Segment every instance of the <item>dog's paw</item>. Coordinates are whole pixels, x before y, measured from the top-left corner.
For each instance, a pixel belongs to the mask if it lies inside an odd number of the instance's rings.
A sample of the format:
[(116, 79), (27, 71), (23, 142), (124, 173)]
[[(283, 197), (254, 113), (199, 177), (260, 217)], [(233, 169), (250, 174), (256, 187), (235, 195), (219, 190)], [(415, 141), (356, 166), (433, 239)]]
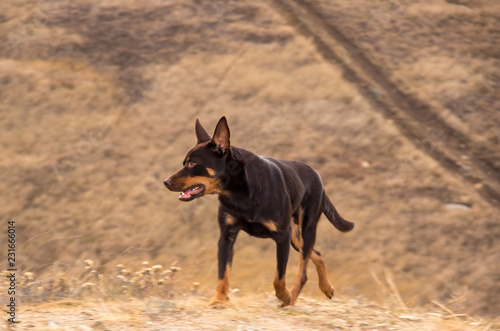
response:
[(288, 306), (291, 306), (290, 302), (280, 302), (282, 303), (278, 304), (278, 308), (284, 308)]
[(208, 305), (213, 308), (216, 309), (221, 309), (226, 308), (226, 306), (228, 302), (228, 298), (224, 298), (216, 296), (210, 301)]
[(280, 303), (278, 305), (279, 308), (283, 308), (289, 306), (293, 306), (293, 303), (291, 301), (291, 297), (289, 296), (285, 298), (280, 298)]
[(335, 291), (334, 287), (330, 285), (328, 286), (320, 287), (321, 291), (330, 299), (332, 299), (334, 295)]

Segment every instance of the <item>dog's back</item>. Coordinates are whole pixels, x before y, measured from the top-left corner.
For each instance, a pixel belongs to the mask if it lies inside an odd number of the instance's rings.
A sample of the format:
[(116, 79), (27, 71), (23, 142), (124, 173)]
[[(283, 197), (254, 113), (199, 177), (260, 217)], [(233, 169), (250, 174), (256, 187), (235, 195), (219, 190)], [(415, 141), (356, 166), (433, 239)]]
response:
[(300, 207), (306, 208), (311, 205), (310, 200), (322, 201), (318, 206), (318, 210), (311, 210), (312, 213), (319, 213), (324, 212), (331, 223), (339, 230), (343, 232), (350, 231), (354, 226), (354, 224), (342, 218), (336, 210), (325, 192), (321, 178), (317, 171), (308, 165), (300, 161), (276, 159), (264, 156), (259, 156), (249, 151), (239, 148), (233, 148), (238, 155), (244, 156), (251, 161), (246, 164), (246, 169), (250, 175), (248, 179), (250, 183), (256, 182), (250, 186), (250, 192), (254, 191), (253, 199), (260, 202), (260, 211), (258, 215), (254, 215), (254, 218), (263, 215), (271, 215), (277, 210), (284, 212), (283, 208), (287, 209), (285, 205), (289, 204), (292, 214), (296, 212)]

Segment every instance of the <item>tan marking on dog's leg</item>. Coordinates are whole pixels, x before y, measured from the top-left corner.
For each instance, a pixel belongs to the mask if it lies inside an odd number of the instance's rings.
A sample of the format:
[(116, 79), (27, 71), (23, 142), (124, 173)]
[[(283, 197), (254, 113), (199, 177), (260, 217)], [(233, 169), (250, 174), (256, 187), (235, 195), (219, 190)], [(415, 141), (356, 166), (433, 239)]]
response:
[(292, 220), (291, 225), (291, 240), (294, 247), (300, 248), (302, 246), (300, 242), (300, 236), (298, 228), (298, 224), (297, 226)]
[(236, 218), (233, 216), (229, 214), (226, 214), (225, 217), (225, 223), (228, 225), (234, 225), (236, 222)]
[(307, 280), (307, 276), (306, 274), (307, 268), (307, 264), (310, 257), (310, 252), (305, 259), (304, 257), (303, 259), (302, 253), (302, 249), (301, 249), (299, 261), (299, 267), (298, 272), (293, 285), (290, 291), (291, 297), (290, 305), (292, 306), (294, 305), (299, 294)]
[(302, 232), (303, 214), (302, 207), (299, 211), (299, 224), (295, 225), (292, 221), (292, 239), (299, 249), (299, 267), (298, 272), (293, 285), (290, 291), (291, 297), (290, 305), (294, 305), (299, 294), (307, 280), (307, 265), (312, 251), (307, 252), (304, 259), (303, 249), (304, 241), (303, 243)]
[[(317, 254), (313, 249), (311, 253), (311, 259), (315, 265), (318, 274), (319, 282), (319, 288), (328, 298), (332, 298), (334, 294), (334, 288), (331, 284), (328, 278), (325, 265), (321, 256), (322, 255)], [(301, 241), (300, 230), (298, 225), (293, 222), (291, 224), (292, 242), (293, 246), (298, 248), (302, 247)], [(299, 208), (299, 224), (303, 223), (302, 222), (302, 214)]]
[(322, 292), (329, 298), (331, 299), (334, 295), (334, 288), (330, 282), (328, 278), (326, 268), (324, 263), (322, 257), (313, 250), (311, 254), (311, 259), (315, 265), (315, 266), (317, 270), (319, 282), (319, 287)]
[(215, 176), (216, 172), (214, 169), (210, 168), (206, 167), (208, 168), (206, 168), (208, 173), (212, 176)]
[(301, 231), (303, 219), (302, 207), (298, 206), (298, 224), (295, 223), (293, 219), (291, 222), (291, 239), (294, 246), (300, 250), (301, 249), (303, 244), (302, 241)]
[(282, 279), (279, 279), (279, 274), (277, 269), (276, 269), (274, 278), (273, 285), (275, 289), (275, 293), (276, 297), (282, 302), (281, 307), (288, 306), (290, 303), (290, 298), (291, 300), (290, 292), (286, 286), (286, 275), (287, 274), (283, 275)]
[(262, 223), (269, 231), (273, 232), (277, 232), (277, 228), (276, 224), (272, 221), (263, 221)]
[(230, 266), (229, 262), (226, 266), (226, 268), (223, 279), (218, 279), (216, 290), (214, 298), (210, 301), (209, 306), (213, 306), (219, 304), (224, 304), (228, 302), (229, 282)]

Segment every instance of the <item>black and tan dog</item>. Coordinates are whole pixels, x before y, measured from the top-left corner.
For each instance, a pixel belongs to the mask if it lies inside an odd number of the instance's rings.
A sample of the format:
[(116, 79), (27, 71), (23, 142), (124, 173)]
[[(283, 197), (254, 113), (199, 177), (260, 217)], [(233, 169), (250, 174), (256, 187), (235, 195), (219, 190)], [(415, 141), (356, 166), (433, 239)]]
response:
[[(355, 226), (341, 217), (326, 194), (319, 174), (312, 168), (301, 162), (280, 160), (256, 155), (246, 150), (230, 146), (230, 132), (225, 117), (221, 117), (212, 138), (196, 119), (196, 127), (197, 145), (188, 152), (183, 162), (183, 168), (164, 181), (165, 186), (172, 191), (180, 192), (179, 199), (183, 201), (190, 201), (208, 194), (219, 194), (219, 206), (218, 219), (220, 230), (220, 238), (218, 244), (218, 282), (215, 296), (210, 304), (226, 303), (228, 299), (229, 275), (233, 254), (233, 246), (239, 231), (242, 230), (253, 236), (273, 239), (277, 246), (277, 266), (273, 283), (276, 295), (281, 301), (281, 306), (294, 305), (298, 295), (307, 280), (306, 272), (309, 259), (315, 264), (319, 278), (319, 288), (329, 299), (334, 295), (334, 289), (328, 279), (325, 267), (320, 252), (314, 249), (317, 224), (323, 212), (329, 220), (341, 232), (349, 231)], [(300, 253), (299, 271), (291, 290), (286, 287), (285, 277), (290, 245)]]

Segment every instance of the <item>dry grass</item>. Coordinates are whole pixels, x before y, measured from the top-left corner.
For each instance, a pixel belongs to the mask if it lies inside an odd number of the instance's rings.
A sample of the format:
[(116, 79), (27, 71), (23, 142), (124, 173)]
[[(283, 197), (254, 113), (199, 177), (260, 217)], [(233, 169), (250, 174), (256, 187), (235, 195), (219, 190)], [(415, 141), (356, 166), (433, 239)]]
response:
[(19, 327), (23, 329), (34, 328), (38, 330), (59, 329), (90, 329), (104, 330), (108, 329), (135, 330), (179, 329), (186, 330), (228, 330), (241, 329), (264, 330), (281, 330), (285, 328), (292, 330), (429, 330), (459, 331), (463, 330), (480, 331), (492, 331), (500, 329), (500, 322), (459, 315), (451, 315), (445, 307), (438, 311), (428, 311), (424, 309), (413, 311), (381, 306), (359, 297), (355, 299), (340, 298), (325, 303), (305, 296), (297, 306), (277, 309), (277, 302), (271, 293), (265, 293), (234, 297), (225, 309), (215, 309), (207, 307), (207, 298), (192, 293), (183, 295), (178, 293), (174, 297), (167, 299), (154, 296), (149, 296), (142, 299), (132, 298), (117, 300), (98, 300), (90, 298), (85, 301), (70, 299), (24, 307), (20, 313), (23, 319)]
[[(383, 305), (368, 300), (360, 295), (355, 298), (342, 297), (331, 300), (318, 300), (302, 295), (295, 307), (278, 308), (278, 301), (272, 292), (263, 291), (242, 295), (238, 288), (230, 288), (231, 300), (226, 306), (208, 307), (209, 293), (200, 290), (199, 283), (195, 282), (188, 293), (180, 284), (184, 273), (176, 261), (168, 268), (144, 261), (134, 270), (123, 264), (116, 265), (114, 271), (106, 272), (92, 260), (87, 259), (69, 274), (60, 274), (47, 279), (38, 278), (34, 273), (25, 272), (19, 282), (18, 308), (16, 329), (57, 330), (79, 329), (86, 330), (108, 330), (112, 329), (135, 330), (181, 329), (186, 330), (231, 330), (235, 329), (270, 330), (281, 330), (285, 327), (292, 330), (440, 330), (451, 331), (455, 330), (488, 331), (500, 330), (500, 322), (455, 313), (444, 304), (433, 302), (437, 309), (431, 306), (409, 309), (403, 301), (392, 274), (386, 270), (384, 282), (373, 275), (381, 290), (381, 296), (387, 299)], [(9, 282), (0, 284), (0, 290), (5, 291)], [(13, 326), (6, 324), (8, 330)]]
[[(450, 305), (455, 314), (474, 312), (493, 314), (498, 307), (498, 215), (472, 189), (416, 149), (413, 143), (402, 137), (390, 120), (382, 118), (342, 75), (340, 69), (327, 64), (317, 53), (311, 41), (300, 36), (264, 3), (230, 2), (222, 9), (207, 1), (200, 4), (188, 1), (101, 3), (97, 1), (85, 0), (70, 2), (52, 13), (31, 41), (24, 43), (17, 53), (8, 47), (0, 50), (1, 137), (0, 186), (2, 216), (17, 219), (19, 270), (36, 274), (37, 279), (58, 281), (57, 275), (71, 278), (76, 261), (93, 260), (102, 275), (113, 275), (117, 263), (138, 267), (144, 259), (156, 265), (178, 260), (185, 271), (177, 286), (187, 288), (199, 281), (201, 293), (211, 293), (216, 279), (217, 199), (211, 196), (184, 205), (164, 189), (161, 180), (179, 168), (186, 151), (194, 145), (194, 120), (197, 116), (210, 131), (222, 114), (228, 116), (233, 144), (263, 155), (306, 161), (321, 173), (328, 193), (342, 215), (357, 223), (355, 232), (345, 235), (336, 232), (327, 221), (319, 224), (317, 243), (338, 293), (354, 297), (360, 295), (382, 302), (386, 301), (371, 273), (385, 280), (384, 269), (391, 272), (402, 302), (411, 309), (434, 301)], [(255, 291), (271, 291), (275, 265), (274, 243), (242, 235), (237, 242), (231, 283), (246, 297)], [(33, 2), (22, 6), (5, 1), (0, 32), (2, 37), (26, 24), (37, 7)], [(305, 297), (320, 297), (312, 269), (304, 293)], [(451, 201), (472, 205), (470, 210), (449, 211), (444, 206)], [(419, 62), (422, 68), (435, 69), (449, 57), (440, 55), (433, 63)], [(407, 76), (408, 83), (422, 91), (427, 85)], [(292, 252), (288, 276), (293, 279), (297, 266)], [(463, 75), (471, 74), (470, 68), (449, 64)], [(70, 287), (75, 291), (84, 279), (79, 278)], [(445, 84), (434, 74), (432, 84)], [(0, 250), (0, 258), (5, 261), (5, 250)], [(363, 14), (353, 9), (352, 16)]]
[(500, 71), (499, 46), (494, 42), (500, 37), (500, 32), (497, 22), (500, 16), (500, 5), (494, 1), (455, 1), (449, 0), (388, 3), (382, 0), (376, 1), (359, 0), (351, 2), (312, 0), (324, 11), (324, 15), (343, 31), (356, 45), (362, 51), (389, 76), (399, 89), (417, 96), (433, 107), (447, 123), (478, 144), (478, 148), (496, 165), (500, 164), (500, 156), (494, 147), (500, 142), (500, 115), (495, 111), (500, 105), (498, 94), (500, 86)]
[[(79, 300), (82, 304), (88, 300), (115, 300), (137, 298), (141, 299), (150, 296), (166, 299), (173, 297), (176, 280), (176, 276), (181, 269), (176, 261), (168, 269), (160, 265), (152, 265), (147, 261), (143, 261), (140, 266), (128, 266), (124, 264), (117, 264), (114, 270), (106, 270), (101, 266), (95, 264), (93, 260), (87, 259), (77, 266), (70, 272), (56, 272), (50, 276), (39, 276), (32, 272), (24, 272), (17, 280), (17, 290), (16, 298), (22, 306), (40, 305), (50, 302), (69, 300)], [(2, 292), (7, 292), (10, 283), (6, 280), (0, 285)], [(5, 271), (1, 273), (4, 278), (11, 272)], [(199, 284), (195, 283), (195, 291)]]

